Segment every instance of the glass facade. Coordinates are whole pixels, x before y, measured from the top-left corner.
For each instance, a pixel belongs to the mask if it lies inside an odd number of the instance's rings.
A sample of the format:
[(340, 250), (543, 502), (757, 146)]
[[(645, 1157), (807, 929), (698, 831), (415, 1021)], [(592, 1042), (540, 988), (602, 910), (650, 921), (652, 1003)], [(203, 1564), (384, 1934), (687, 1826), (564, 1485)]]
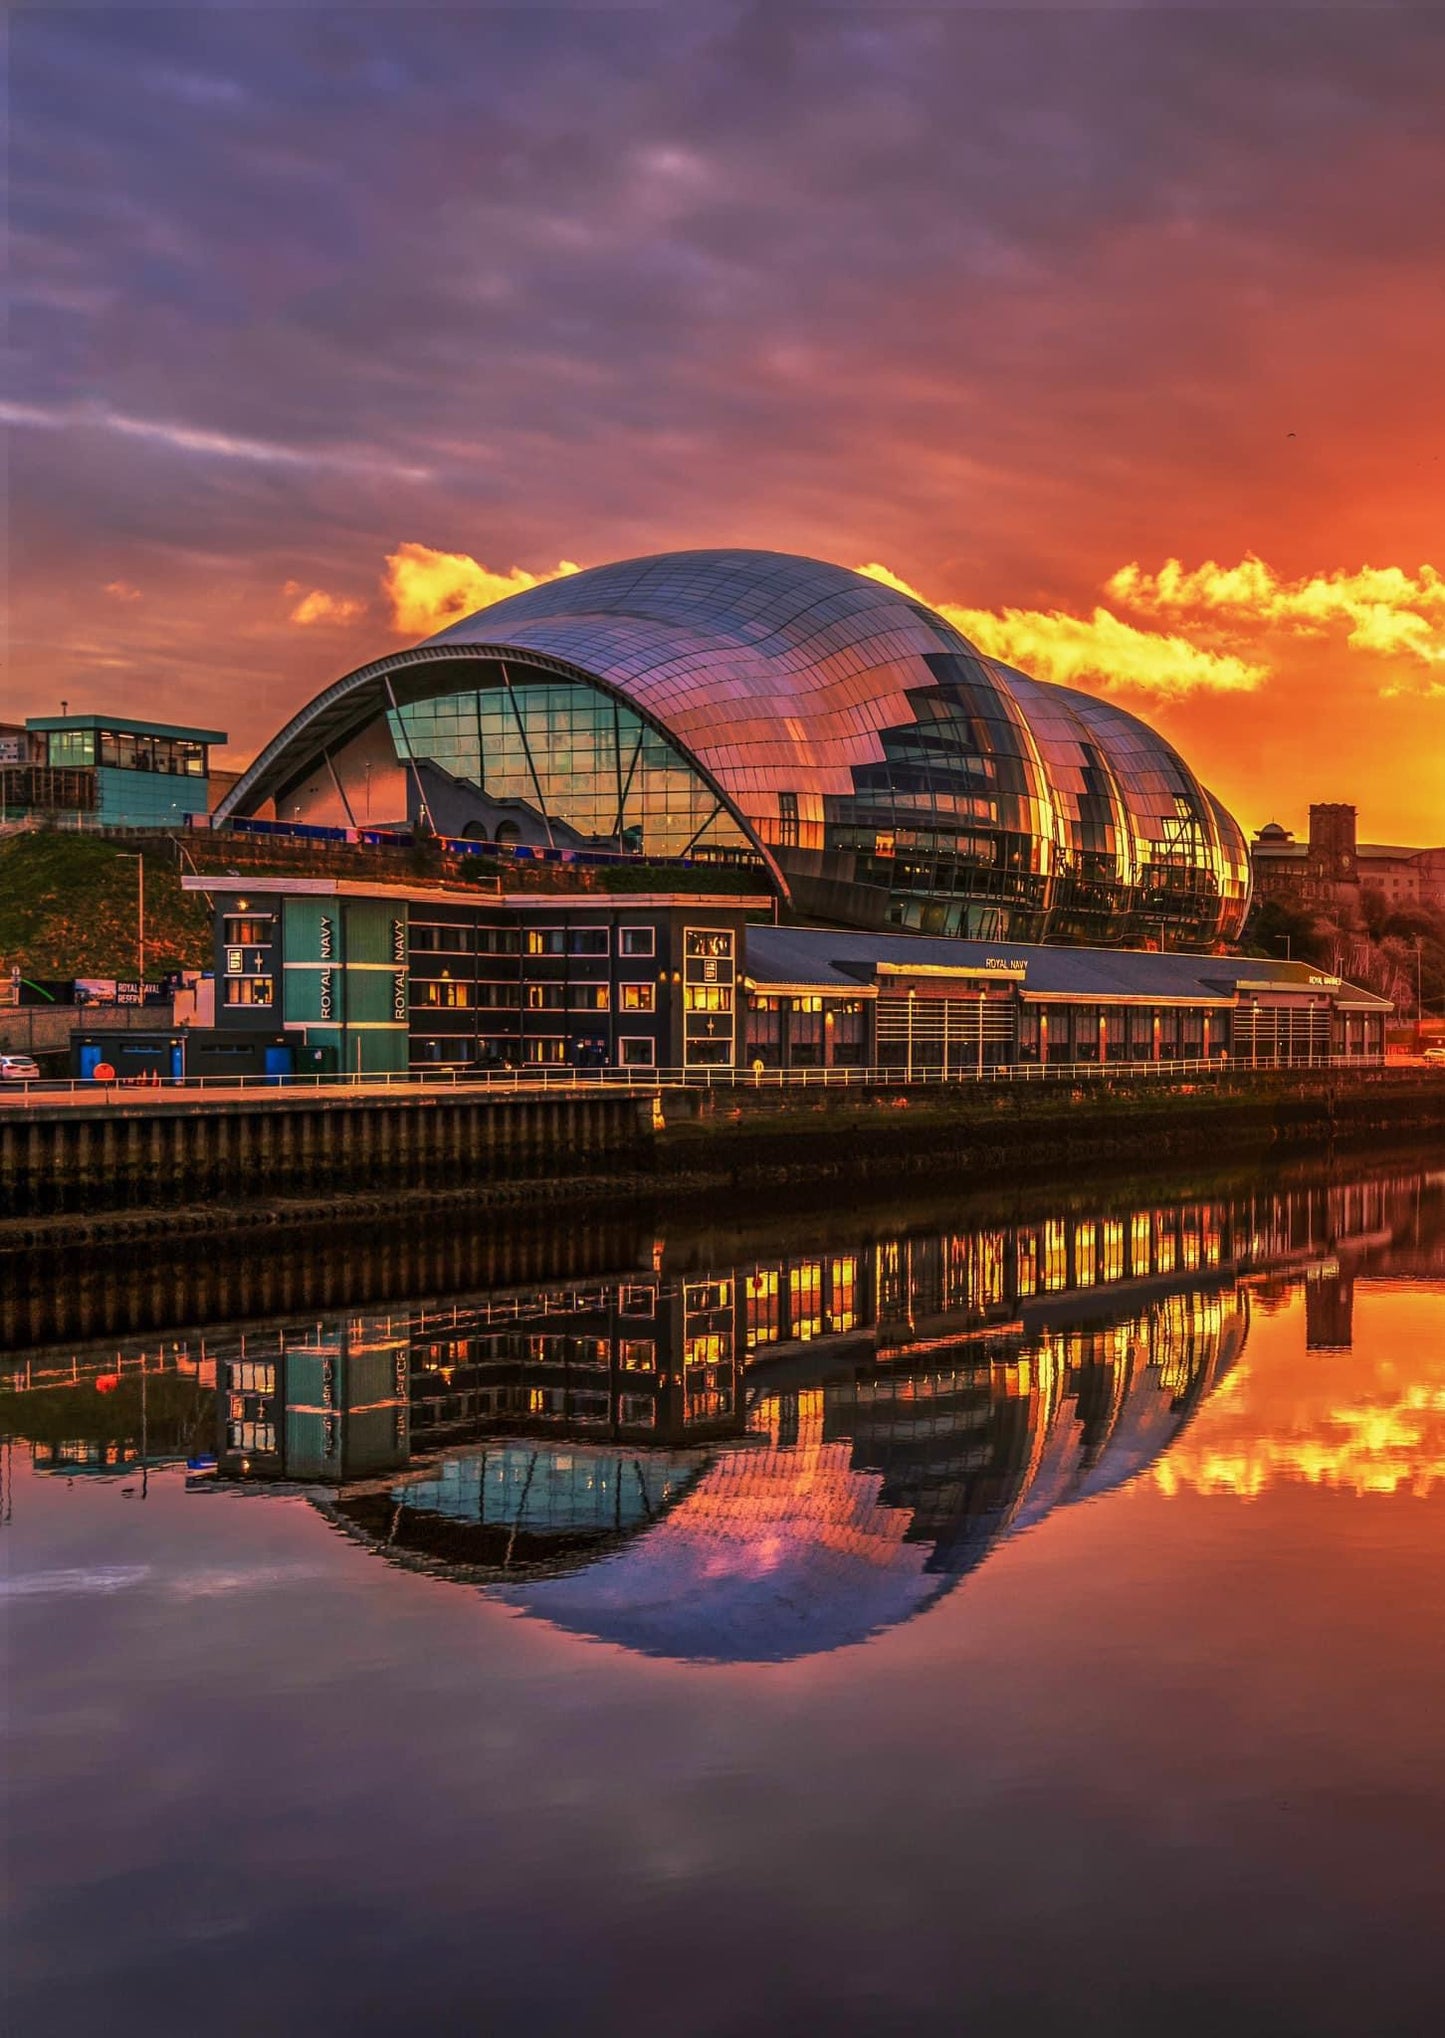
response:
[(220, 818), (272, 809), (282, 819), (359, 822), (428, 817), (439, 833), (766, 862), (800, 914), (844, 924), (996, 939), (1203, 945), (1238, 934), (1248, 905), (1249, 867), (1244, 834), (1163, 737), (1109, 702), (1037, 681), (987, 658), (927, 606), (871, 579), (822, 562), (759, 551), (666, 554), (592, 569), (526, 590), (334, 685), (282, 731), (220, 809)]
[[(427, 760), (500, 805), (530, 807), (547, 833), (561, 823), (569, 839), (580, 834), (589, 844), (670, 859), (721, 850), (747, 854), (748, 838), (725, 804), (672, 744), (625, 703), (582, 681), (556, 681), (508, 670), (504, 681), (417, 701), (388, 711), (388, 724), (399, 760)], [(495, 821), (491, 839), (519, 840), (522, 823), (504, 812)], [(474, 839), (488, 832), (484, 811), (464, 825)]]

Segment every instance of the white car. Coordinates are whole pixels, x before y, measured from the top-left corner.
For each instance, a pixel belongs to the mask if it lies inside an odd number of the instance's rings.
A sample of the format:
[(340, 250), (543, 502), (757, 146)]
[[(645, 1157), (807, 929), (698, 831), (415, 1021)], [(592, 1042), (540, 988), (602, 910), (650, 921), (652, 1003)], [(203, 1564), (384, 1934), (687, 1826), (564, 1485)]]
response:
[(1436, 1065), (1445, 1064), (1445, 1046), (1431, 1046), (1423, 1051), (1423, 1059), (1427, 1064)]
[(0, 1081), (39, 1081), (41, 1072), (34, 1058), (25, 1055), (0, 1054)]

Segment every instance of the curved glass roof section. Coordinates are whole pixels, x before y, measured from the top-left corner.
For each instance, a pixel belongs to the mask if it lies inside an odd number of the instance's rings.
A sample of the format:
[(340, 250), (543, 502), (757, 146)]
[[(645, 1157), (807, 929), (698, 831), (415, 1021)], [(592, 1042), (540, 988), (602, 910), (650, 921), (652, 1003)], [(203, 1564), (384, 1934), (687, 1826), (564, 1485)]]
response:
[(1237, 934), (1249, 900), (1244, 834), (1161, 735), (1108, 702), (1036, 680), (988, 659), (927, 605), (837, 565), (765, 551), (671, 553), (606, 565), (539, 585), (453, 624), (423, 645), (353, 673), (320, 696), (269, 745), (220, 809), (218, 819), (273, 807), (276, 817), (373, 825), (429, 822), (440, 834), (606, 847), (654, 855), (767, 860), (800, 913), (831, 921), (991, 939), (1207, 942)]

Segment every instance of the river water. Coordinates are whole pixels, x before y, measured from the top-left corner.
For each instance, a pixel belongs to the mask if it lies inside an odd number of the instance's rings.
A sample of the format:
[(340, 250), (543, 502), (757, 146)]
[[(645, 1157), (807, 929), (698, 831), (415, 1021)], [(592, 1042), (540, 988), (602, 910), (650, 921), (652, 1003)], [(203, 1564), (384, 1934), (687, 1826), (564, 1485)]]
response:
[(672, 1222), (646, 1211), (599, 1223), (258, 1244), (159, 1272), (128, 1255), (88, 1272), (79, 1337), (61, 1289), (46, 1338), (7, 1359), (4, 1529), (9, 2031), (16, 2033), (493, 2033), (1432, 2032), (1439, 2028), (1445, 1799), (1445, 1172), (1406, 1161), (1160, 1192), (1084, 1183), (1066, 1195)]

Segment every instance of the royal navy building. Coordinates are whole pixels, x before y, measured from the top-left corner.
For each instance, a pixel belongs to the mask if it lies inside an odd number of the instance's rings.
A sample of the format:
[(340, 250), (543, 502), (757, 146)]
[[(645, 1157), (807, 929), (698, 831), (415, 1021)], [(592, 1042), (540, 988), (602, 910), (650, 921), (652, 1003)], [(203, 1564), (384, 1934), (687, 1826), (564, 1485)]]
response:
[(804, 1070), (853, 1067), (962, 1078), (1016, 1065), (1080, 1067), (1145, 1062), (1273, 1067), (1382, 1060), (1388, 1002), (1308, 964), (1247, 957), (979, 942), (773, 923), (765, 894), (485, 893), (446, 885), (380, 888), (341, 878), (207, 877), (184, 880), (215, 899), (218, 1032), (292, 1042), (294, 1067), (349, 1075), (434, 1069)]

